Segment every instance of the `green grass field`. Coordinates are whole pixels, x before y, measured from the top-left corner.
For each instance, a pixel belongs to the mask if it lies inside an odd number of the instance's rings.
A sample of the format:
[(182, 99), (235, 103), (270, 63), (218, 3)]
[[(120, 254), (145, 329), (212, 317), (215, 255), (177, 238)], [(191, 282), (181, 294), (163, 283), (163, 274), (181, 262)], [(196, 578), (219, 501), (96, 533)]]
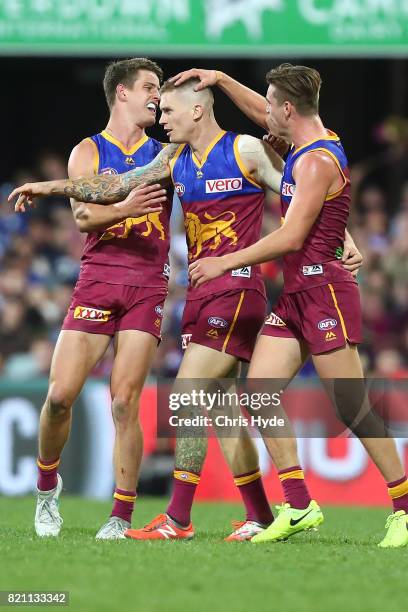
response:
[[(237, 612), (280, 610), (284, 611), (347, 612), (401, 611), (407, 607), (406, 588), (408, 576), (408, 548), (397, 550), (380, 550), (376, 545), (384, 533), (385, 510), (331, 507), (324, 508), (325, 520), (318, 533), (299, 534), (286, 543), (254, 546), (249, 543), (225, 543), (221, 540), (230, 530), (230, 519), (241, 518), (241, 508), (231, 504), (196, 504), (193, 517), (198, 536), (191, 542), (138, 543), (134, 541), (96, 542), (93, 536), (110, 512), (111, 504), (89, 501), (66, 496), (62, 498), (61, 511), (65, 521), (62, 534), (58, 539), (40, 540), (34, 536), (32, 524), (34, 499), (0, 499), (1, 520), (0, 539), (0, 590), (67, 590), (70, 594), (70, 610), (90, 611), (132, 610), (144, 612), (218, 611)], [(139, 527), (165, 508), (165, 501), (158, 499), (138, 500), (133, 525)]]

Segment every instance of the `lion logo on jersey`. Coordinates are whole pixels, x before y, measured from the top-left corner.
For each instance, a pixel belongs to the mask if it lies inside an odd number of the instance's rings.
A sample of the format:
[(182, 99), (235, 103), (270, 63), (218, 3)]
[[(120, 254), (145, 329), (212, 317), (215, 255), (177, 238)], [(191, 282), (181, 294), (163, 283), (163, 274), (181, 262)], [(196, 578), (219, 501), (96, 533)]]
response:
[(115, 238), (124, 239), (128, 238), (129, 235), (133, 228), (142, 224), (146, 224), (146, 230), (139, 234), (145, 237), (150, 235), (155, 227), (159, 235), (159, 240), (165, 240), (165, 233), (163, 225), (160, 219), (160, 212), (155, 212), (135, 218), (131, 217), (106, 229), (100, 238), (100, 240), (110, 240)]
[[(230, 211), (225, 211), (214, 217), (207, 213), (204, 213), (204, 218), (211, 221), (208, 223), (202, 223), (196, 214), (189, 212), (186, 213), (184, 222), (186, 230), (189, 252), (189, 260), (199, 256), (202, 250), (203, 243), (213, 240), (213, 243), (208, 247), (212, 250), (217, 249), (221, 243), (221, 236), (231, 239), (229, 245), (235, 245), (239, 239), (232, 225), (236, 217), (234, 212)], [(225, 218), (225, 215), (229, 215), (229, 218)], [(195, 246), (195, 253), (192, 252)]]

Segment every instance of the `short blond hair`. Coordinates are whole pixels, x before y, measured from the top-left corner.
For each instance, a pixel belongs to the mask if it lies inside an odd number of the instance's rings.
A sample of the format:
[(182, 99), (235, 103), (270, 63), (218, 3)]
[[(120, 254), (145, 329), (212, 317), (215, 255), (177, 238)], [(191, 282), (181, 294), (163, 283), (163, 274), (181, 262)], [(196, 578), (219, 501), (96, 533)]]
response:
[[(195, 86), (200, 83), (200, 79), (196, 77), (191, 77), (180, 85), (176, 86), (173, 82), (168, 80), (164, 82), (160, 90), (161, 95), (162, 94), (175, 91), (185, 91), (187, 90), (194, 91)], [(206, 101), (209, 106), (213, 106), (214, 102), (214, 98), (212, 90), (210, 87), (206, 87), (195, 93), (205, 96)]]

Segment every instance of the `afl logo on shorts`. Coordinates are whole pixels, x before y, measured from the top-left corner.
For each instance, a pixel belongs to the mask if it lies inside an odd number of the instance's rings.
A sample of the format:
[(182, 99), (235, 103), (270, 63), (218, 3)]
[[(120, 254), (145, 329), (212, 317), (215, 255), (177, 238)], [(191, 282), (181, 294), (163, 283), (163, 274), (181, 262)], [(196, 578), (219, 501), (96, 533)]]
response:
[(228, 322), (223, 319), (219, 317), (218, 317), (213, 316), (208, 318), (208, 322), (210, 326), (217, 328), (224, 328), (228, 326)]
[(105, 168), (101, 170), (100, 174), (105, 175), (116, 175), (119, 173), (113, 168)]
[(336, 327), (337, 325), (337, 319), (328, 318), (327, 319), (321, 320), (318, 324), (318, 329), (322, 331), (325, 331), (330, 330)]
[(175, 190), (177, 195), (179, 196), (183, 196), (185, 192), (185, 188), (184, 184), (180, 183), (181, 182), (176, 182), (174, 185)]
[(163, 310), (162, 306), (158, 305), (155, 307), (155, 311), (158, 316), (163, 317)]

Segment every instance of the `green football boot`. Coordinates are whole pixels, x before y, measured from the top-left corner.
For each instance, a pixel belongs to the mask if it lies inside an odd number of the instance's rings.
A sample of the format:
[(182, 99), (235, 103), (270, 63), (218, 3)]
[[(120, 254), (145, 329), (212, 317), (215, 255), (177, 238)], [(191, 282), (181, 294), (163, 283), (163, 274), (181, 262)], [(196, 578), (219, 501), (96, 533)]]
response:
[(402, 547), (408, 545), (408, 515), (402, 509), (388, 516), (385, 527), (387, 532), (383, 540), (377, 545), (382, 548), (393, 548)]
[(306, 509), (297, 509), (293, 508), (287, 503), (281, 506), (277, 506), (278, 510), (278, 516), (269, 527), (253, 537), (250, 542), (254, 543), (273, 542), (286, 540), (297, 533), (315, 528), (323, 522), (324, 518), (320, 508), (316, 501), (312, 500)]

